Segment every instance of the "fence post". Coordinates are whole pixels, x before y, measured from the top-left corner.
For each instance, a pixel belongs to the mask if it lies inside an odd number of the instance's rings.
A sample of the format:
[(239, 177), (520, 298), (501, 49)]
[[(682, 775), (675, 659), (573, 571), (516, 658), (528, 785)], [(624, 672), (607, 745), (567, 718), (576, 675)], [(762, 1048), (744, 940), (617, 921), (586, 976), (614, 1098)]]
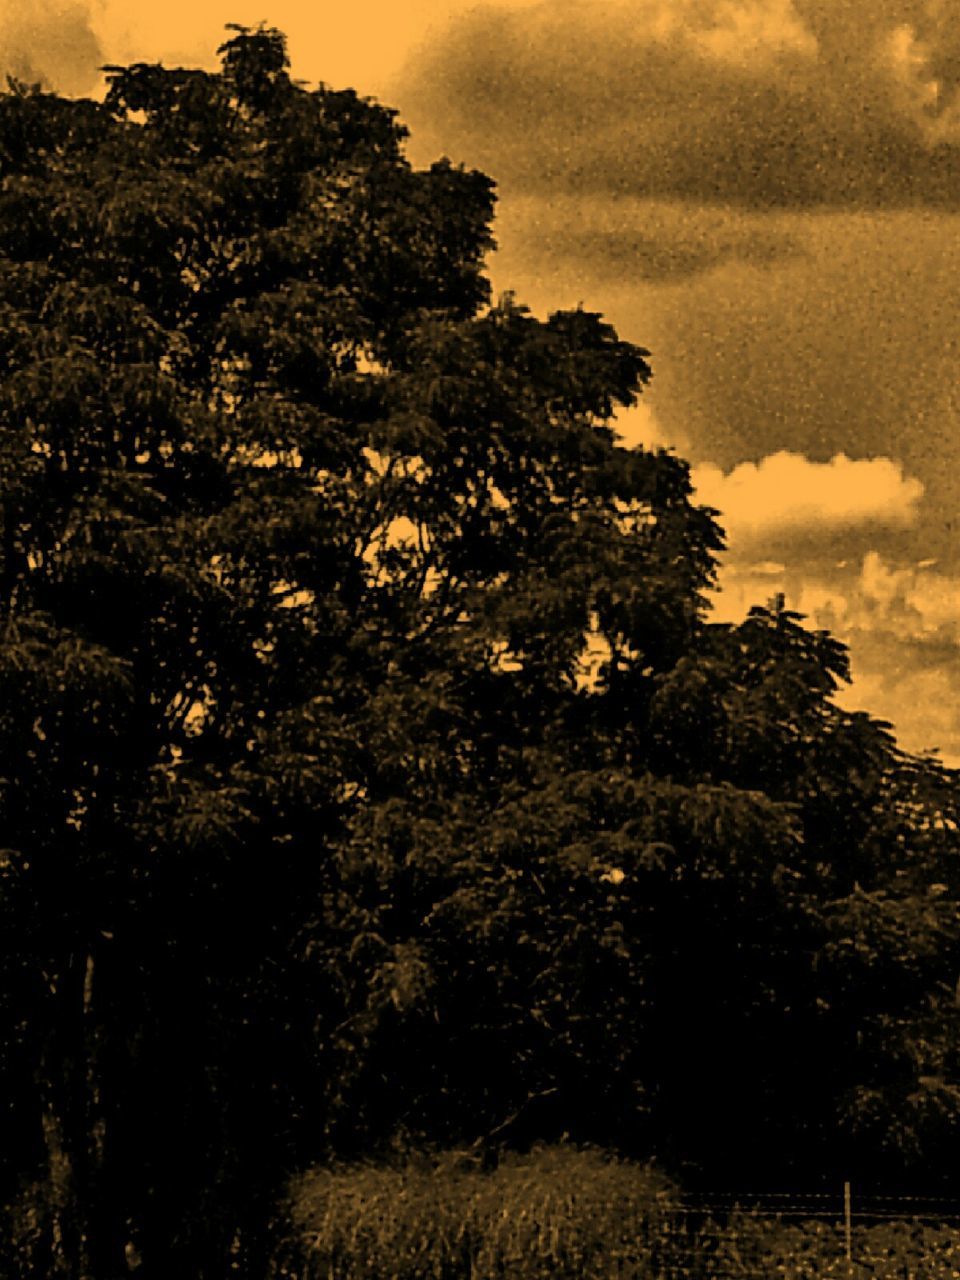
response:
[(851, 1200), (851, 1183), (846, 1179), (843, 1190), (844, 1200), (844, 1224), (845, 1250), (848, 1267), (852, 1267), (852, 1223)]

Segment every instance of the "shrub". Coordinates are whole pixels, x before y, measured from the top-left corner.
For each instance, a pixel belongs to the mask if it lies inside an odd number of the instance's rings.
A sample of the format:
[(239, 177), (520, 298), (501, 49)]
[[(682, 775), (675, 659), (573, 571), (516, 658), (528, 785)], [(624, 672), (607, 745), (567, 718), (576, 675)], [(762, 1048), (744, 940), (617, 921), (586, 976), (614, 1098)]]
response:
[(529, 1155), (508, 1157), (492, 1172), (453, 1156), (410, 1162), (398, 1167), (359, 1166), (312, 1169), (292, 1183), (284, 1214), (284, 1228), (272, 1275), (300, 1280), (500, 1280), (504, 1275), (532, 1280), (629, 1280), (657, 1275), (656, 1252), (669, 1218), (666, 1207), (674, 1189), (662, 1175), (649, 1167), (618, 1161), (597, 1151), (541, 1147)]

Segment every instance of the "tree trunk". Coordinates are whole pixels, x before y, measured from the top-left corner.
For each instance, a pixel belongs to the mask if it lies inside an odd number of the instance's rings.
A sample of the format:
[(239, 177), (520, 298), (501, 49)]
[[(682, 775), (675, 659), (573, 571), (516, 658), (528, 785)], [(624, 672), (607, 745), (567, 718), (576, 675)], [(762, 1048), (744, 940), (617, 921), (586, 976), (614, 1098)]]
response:
[(41, 1094), (41, 1122), (46, 1155), (45, 1198), (49, 1235), (51, 1275), (66, 1280), (84, 1280), (88, 1273), (84, 1232), (81, 1226), (76, 1184), (76, 1172), (67, 1137), (62, 1108), (58, 1105), (59, 1081), (52, 1077), (43, 1064), (38, 1082)]
[(120, 1280), (129, 1275), (127, 1240), (121, 1177), (117, 1176), (108, 1140), (105, 1056), (106, 1047), (102, 1020), (95, 1003), (95, 984), (96, 968), (93, 953), (88, 953), (85, 962), (83, 982), (83, 1035), (85, 1070), (85, 1185), (79, 1189), (86, 1232), (86, 1254), (92, 1280)]
[(46, 1193), (53, 1275), (68, 1280), (120, 1280), (129, 1274), (125, 1253), (122, 1207), (118, 1202), (118, 1185), (111, 1186), (108, 1170), (107, 1125), (103, 1094), (103, 1033), (94, 1008), (95, 959), (88, 953), (79, 964), (71, 959), (49, 984), (52, 999), (48, 1007), (53, 1020), (38, 1074), (44, 1144), (46, 1152)]

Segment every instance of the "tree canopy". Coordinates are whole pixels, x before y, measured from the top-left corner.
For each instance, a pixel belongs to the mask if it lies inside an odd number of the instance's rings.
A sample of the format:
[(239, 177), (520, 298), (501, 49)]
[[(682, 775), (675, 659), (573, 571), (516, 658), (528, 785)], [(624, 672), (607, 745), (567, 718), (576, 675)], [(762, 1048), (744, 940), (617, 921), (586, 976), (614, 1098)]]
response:
[(773, 600), (735, 626), (711, 622), (708, 601), (723, 540), (716, 513), (695, 503), (687, 464), (670, 452), (623, 447), (611, 419), (650, 379), (649, 355), (584, 308), (537, 319), (510, 295), (492, 302), (483, 272), (495, 206), (492, 181), (445, 161), (413, 169), (394, 112), (352, 93), (291, 80), (283, 37), (271, 28), (232, 28), (217, 72), (112, 66), (105, 101), (68, 100), (13, 82), (0, 100), (0, 750), (2, 765), (0, 1076), (8, 1106), (1, 1172), (25, 1272), (109, 1280), (142, 1258), (141, 1275), (221, 1278), (233, 1263), (256, 1275), (264, 1225), (282, 1178), (308, 1161), (420, 1145), (518, 1145), (564, 1137), (658, 1157), (690, 1177), (815, 1176), (830, 1168), (945, 1171), (958, 1123), (958, 786), (952, 771), (899, 750), (888, 727), (831, 700), (848, 671), (844, 647)]

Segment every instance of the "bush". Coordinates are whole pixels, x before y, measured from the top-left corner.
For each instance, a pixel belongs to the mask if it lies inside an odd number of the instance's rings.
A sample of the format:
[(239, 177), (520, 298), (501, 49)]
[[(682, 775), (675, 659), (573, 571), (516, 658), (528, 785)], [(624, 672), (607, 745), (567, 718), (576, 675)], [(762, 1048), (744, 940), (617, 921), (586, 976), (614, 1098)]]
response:
[(272, 1275), (299, 1280), (493, 1280), (508, 1276), (531, 1280), (628, 1280), (660, 1274), (655, 1262), (658, 1242), (669, 1221), (668, 1204), (675, 1191), (663, 1176), (649, 1167), (621, 1162), (596, 1151), (561, 1147), (539, 1149), (528, 1155), (507, 1157), (494, 1171), (483, 1171), (470, 1161), (449, 1156), (391, 1167), (359, 1166), (312, 1169), (292, 1183), (284, 1214), (284, 1228)]

